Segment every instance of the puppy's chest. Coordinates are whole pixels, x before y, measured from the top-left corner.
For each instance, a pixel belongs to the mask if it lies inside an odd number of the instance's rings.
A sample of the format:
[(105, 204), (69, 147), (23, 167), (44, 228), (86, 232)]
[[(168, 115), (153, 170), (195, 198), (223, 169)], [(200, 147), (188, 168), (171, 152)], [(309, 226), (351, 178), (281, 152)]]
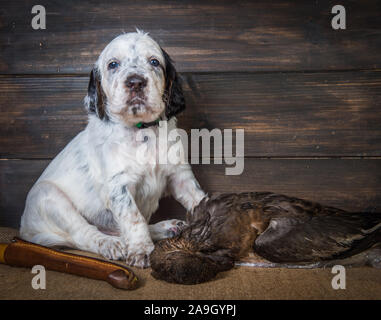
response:
[(141, 137), (137, 138), (135, 135), (131, 136), (126, 136), (110, 144), (106, 153), (108, 168), (114, 173), (123, 172), (130, 176), (131, 181), (135, 181), (135, 189), (137, 196), (147, 200), (150, 196), (154, 199), (161, 196), (165, 189), (167, 184), (168, 177), (173, 166), (165, 161), (168, 148), (172, 144), (168, 143), (162, 143), (155, 134), (148, 135), (142, 134), (149, 137), (145, 139)]
[(152, 192), (148, 192), (151, 193), (157, 190), (161, 190), (166, 187), (168, 176), (168, 171), (164, 165), (154, 164), (148, 165), (143, 166), (139, 180), (137, 184), (141, 189), (152, 189)]
[(157, 210), (159, 203), (160, 198), (164, 195), (166, 191), (168, 178), (166, 170), (159, 166), (153, 167), (146, 167), (145, 173), (140, 178), (135, 187), (135, 194), (134, 198), (137, 205), (144, 216), (149, 220), (150, 215)]

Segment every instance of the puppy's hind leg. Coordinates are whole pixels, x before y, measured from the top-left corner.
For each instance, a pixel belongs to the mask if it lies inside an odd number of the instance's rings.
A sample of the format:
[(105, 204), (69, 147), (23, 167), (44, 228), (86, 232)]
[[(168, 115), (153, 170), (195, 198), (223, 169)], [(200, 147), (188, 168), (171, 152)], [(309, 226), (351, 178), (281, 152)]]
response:
[(109, 259), (118, 260), (124, 256), (124, 247), (119, 237), (109, 236), (99, 231), (96, 226), (89, 224), (87, 221), (78, 211), (65, 193), (54, 184), (49, 182), (42, 182), (34, 187), (28, 196), (26, 207), (21, 222), (20, 234), (23, 239), (46, 246), (64, 246), (74, 248), (99, 254)]

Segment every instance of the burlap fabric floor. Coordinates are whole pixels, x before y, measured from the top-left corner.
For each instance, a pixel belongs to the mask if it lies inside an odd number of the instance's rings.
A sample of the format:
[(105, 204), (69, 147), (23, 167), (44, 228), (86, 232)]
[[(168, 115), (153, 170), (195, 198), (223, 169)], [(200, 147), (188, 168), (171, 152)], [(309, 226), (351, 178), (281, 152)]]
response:
[[(113, 288), (108, 283), (55, 272), (47, 270), (45, 290), (34, 290), (31, 285), (31, 281), (34, 275), (30, 269), (15, 268), (0, 264), (0, 299), (146, 299), (298, 299), (381, 299), (381, 270), (364, 267), (360, 268), (347, 268), (346, 277), (346, 290), (333, 290), (331, 283), (333, 276), (330, 269), (297, 270), (293, 269), (271, 269), (244, 267), (238, 267), (230, 271), (219, 274), (216, 279), (210, 282), (191, 286), (171, 284), (156, 280), (150, 275), (151, 269), (144, 270), (132, 268), (140, 280), (140, 287), (133, 291), (124, 291)], [(9, 242), (17, 233), (16, 229), (0, 228), (0, 242)], [(69, 250), (78, 254), (85, 254), (79, 251)]]

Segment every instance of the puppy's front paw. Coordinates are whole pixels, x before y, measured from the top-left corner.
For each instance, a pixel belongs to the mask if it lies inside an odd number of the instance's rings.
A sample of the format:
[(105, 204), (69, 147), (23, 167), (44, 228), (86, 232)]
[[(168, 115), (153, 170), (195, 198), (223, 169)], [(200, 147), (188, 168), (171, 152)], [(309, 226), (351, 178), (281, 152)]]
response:
[(171, 238), (176, 236), (180, 234), (182, 230), (186, 227), (187, 223), (186, 225), (185, 221), (184, 221), (176, 219), (173, 219), (169, 220), (163, 221), (164, 225), (164, 227), (166, 230), (166, 234), (167, 238)]
[(152, 240), (155, 241), (161, 240), (163, 239), (172, 238), (180, 234), (181, 232), (187, 225), (184, 221), (179, 220), (175, 219), (171, 219), (171, 220), (160, 221), (160, 222), (153, 224), (149, 225), (149, 231), (151, 235)]
[(151, 238), (155, 241), (174, 237), (180, 234), (181, 232), (187, 225), (184, 221), (176, 219), (173, 219), (169, 220), (165, 220), (149, 226), (150, 230)]
[(124, 246), (119, 238), (110, 236), (102, 238), (98, 242), (98, 253), (107, 259), (116, 260), (123, 258), (124, 254)]
[(137, 267), (142, 268), (146, 268), (150, 266), (150, 264), (149, 257), (154, 248), (154, 247), (153, 243), (149, 243), (145, 244), (139, 244), (129, 245), (127, 251), (126, 258), (126, 262), (128, 265)]

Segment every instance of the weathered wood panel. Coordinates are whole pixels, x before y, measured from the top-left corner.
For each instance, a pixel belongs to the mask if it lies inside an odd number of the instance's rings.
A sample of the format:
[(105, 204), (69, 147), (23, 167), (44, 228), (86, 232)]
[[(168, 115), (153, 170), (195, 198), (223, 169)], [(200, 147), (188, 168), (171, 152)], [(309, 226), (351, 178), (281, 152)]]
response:
[[(245, 155), (262, 157), (283, 156), (381, 156), (381, 72), (370, 72), (311, 73), (247, 74), (184, 74), (184, 86), (188, 108), (179, 118), (179, 126), (188, 130), (195, 128), (245, 129)], [(0, 91), (2, 95), (0, 102), (0, 158), (52, 158), (86, 125), (87, 117), (84, 110), (82, 101), (87, 89), (87, 77), (6, 77), (0, 79)]]
[(37, 2), (33, 0), (19, 1), (0, 0), (0, 73), (14, 74), (47, 73), (87, 73), (105, 45), (118, 34), (135, 30), (135, 26), (148, 32), (173, 56), (180, 71), (237, 71), (260, 70), (318, 70), (380, 68), (381, 27), (380, 4), (378, 0), (342, 1), (347, 13), (347, 30), (334, 31), (331, 26), (331, 9), (338, 1), (282, 1), (226, 1), (201, 0), (195, 1), (164, 1), (144, 0), (136, 1), (116, 0), (112, 1), (96, 0), (76, 1), (72, 0), (60, 1), (42, 0), (37, 3), (45, 6), (47, 13), (46, 30), (33, 30), (31, 26), (31, 9)]
[[(354, 211), (381, 211), (381, 160), (365, 160), (321, 159), (317, 160), (299, 159), (245, 159), (245, 172), (239, 176), (226, 176), (224, 165), (193, 165), (195, 174), (203, 188), (208, 192), (274, 191), (321, 202), (323, 204), (335, 206)], [(0, 165), (0, 225), (17, 227), (22, 213), (27, 192), (47, 165), (48, 160), (1, 160)], [(185, 211), (173, 201), (164, 200), (161, 205), (159, 211), (154, 217), (154, 222), (166, 218), (183, 217)]]

